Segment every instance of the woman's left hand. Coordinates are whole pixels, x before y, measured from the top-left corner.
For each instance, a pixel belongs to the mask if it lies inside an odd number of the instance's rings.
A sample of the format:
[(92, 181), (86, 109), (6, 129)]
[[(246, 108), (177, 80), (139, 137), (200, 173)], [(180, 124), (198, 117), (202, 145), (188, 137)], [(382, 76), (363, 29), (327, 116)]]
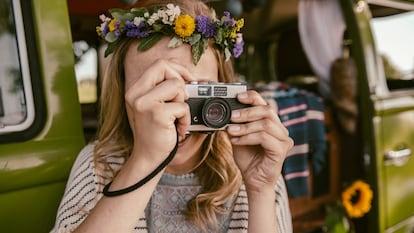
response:
[(233, 146), (233, 151), (235, 160), (242, 174), (247, 191), (252, 192), (261, 192), (264, 190), (273, 190), (281, 173), (282, 165), (287, 154), (293, 146), (293, 141), (289, 136), (288, 130), (281, 123), (274, 106), (268, 105), (264, 99), (255, 91), (248, 91), (238, 95), (238, 99), (241, 103), (253, 105), (250, 107), (233, 111), (231, 121), (236, 124), (229, 126), (227, 130)]

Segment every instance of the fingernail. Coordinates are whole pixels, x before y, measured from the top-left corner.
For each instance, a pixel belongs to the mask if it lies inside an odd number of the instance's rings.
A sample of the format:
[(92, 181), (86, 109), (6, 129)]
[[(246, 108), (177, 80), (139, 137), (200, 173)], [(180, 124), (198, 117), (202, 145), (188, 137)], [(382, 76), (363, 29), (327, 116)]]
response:
[(239, 97), (238, 98), (242, 99), (246, 99), (248, 97), (247, 93), (243, 92), (241, 94), (240, 92), (237, 96)]
[(240, 115), (240, 111), (236, 110), (235, 110), (233, 111), (232, 112), (232, 117), (235, 118), (239, 118), (241, 114)]
[(231, 125), (228, 127), (229, 131), (235, 132), (240, 131), (240, 126), (238, 125)]
[(241, 139), (239, 137), (235, 137), (230, 139), (232, 143), (236, 143)]

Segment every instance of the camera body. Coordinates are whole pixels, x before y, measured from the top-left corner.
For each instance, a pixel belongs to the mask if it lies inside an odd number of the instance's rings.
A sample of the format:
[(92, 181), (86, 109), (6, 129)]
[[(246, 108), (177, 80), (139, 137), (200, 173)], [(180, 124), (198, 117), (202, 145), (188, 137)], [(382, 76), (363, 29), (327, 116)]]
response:
[(222, 130), (226, 128), (230, 122), (231, 114), (232, 110), (249, 107), (250, 105), (243, 104), (238, 101), (236, 97), (238, 93), (244, 92), (248, 89), (246, 85), (239, 83), (230, 83), (192, 82), (187, 84), (186, 85), (186, 89), (189, 95), (187, 102), (190, 108), (191, 118), (191, 124), (188, 131), (210, 132), (218, 130)]

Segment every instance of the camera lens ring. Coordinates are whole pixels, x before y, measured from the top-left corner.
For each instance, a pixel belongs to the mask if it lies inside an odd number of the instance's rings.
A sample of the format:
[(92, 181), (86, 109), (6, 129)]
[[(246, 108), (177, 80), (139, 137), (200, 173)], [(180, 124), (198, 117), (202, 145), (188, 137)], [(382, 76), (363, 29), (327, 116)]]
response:
[(204, 103), (202, 110), (202, 116), (204, 124), (209, 127), (214, 129), (221, 128), (228, 124), (230, 122), (231, 114), (231, 109), (229, 104), (225, 99), (221, 98), (208, 98)]

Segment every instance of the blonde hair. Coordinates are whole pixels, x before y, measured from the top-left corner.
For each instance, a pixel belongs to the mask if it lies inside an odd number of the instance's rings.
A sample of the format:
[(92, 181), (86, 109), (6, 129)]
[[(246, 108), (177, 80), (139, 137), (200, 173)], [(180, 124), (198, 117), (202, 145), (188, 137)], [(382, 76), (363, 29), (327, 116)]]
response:
[[(205, 231), (207, 230), (207, 226), (213, 227), (217, 227), (217, 214), (229, 212), (231, 209), (225, 209), (224, 204), (230, 200), (238, 191), (242, 183), (240, 172), (233, 159), (232, 148), (226, 132), (222, 131), (218, 131), (208, 136), (201, 149), (202, 159), (199, 165), (194, 171), (199, 177), (202, 187), (201, 192), (188, 202), (188, 207), (184, 214), (186, 215), (187, 219)], [(124, 70), (124, 60), (129, 47), (137, 40), (129, 39), (125, 39), (118, 45), (113, 54), (102, 81), (99, 115), (99, 125), (97, 135), (98, 139), (95, 148), (95, 163), (104, 164), (106, 169), (111, 169), (106, 160), (107, 156), (117, 155), (122, 156), (127, 159), (132, 149), (133, 143), (132, 139), (133, 137), (127, 116), (124, 97), (124, 87), (125, 83)], [(163, 0), (150, 0), (148, 1), (138, 1), (136, 7), (145, 7), (151, 10), (157, 6), (163, 6), (170, 3), (180, 6), (183, 13), (189, 14), (194, 17), (201, 14), (210, 15), (210, 10), (207, 5), (200, 1), (194, 1), (182, 0), (184, 1), (171, 0), (167, 2)], [(219, 65), (218, 78), (219, 82), (234, 82), (234, 74), (231, 62), (225, 62), (223, 51), (213, 47)], [(112, 171), (114, 177), (118, 171)]]

